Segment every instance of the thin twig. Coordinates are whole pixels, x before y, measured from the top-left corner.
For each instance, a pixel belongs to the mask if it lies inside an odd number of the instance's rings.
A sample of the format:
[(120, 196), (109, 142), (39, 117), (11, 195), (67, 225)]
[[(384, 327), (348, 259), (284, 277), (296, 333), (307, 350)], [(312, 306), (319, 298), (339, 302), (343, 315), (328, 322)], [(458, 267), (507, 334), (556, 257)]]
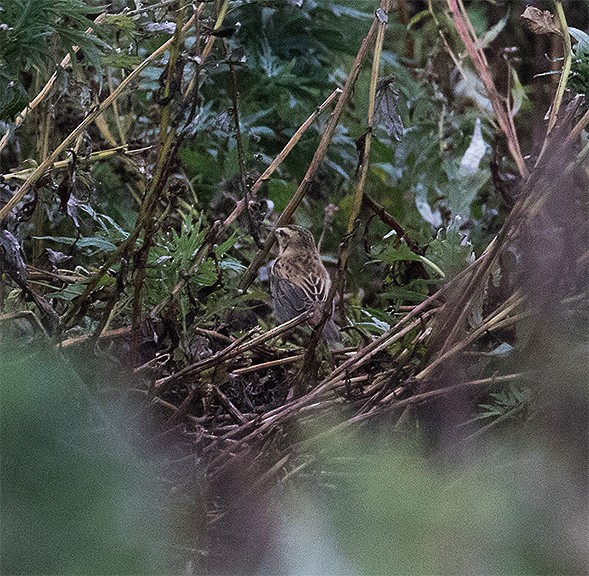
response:
[[(306, 130), (311, 126), (315, 119), (325, 111), (337, 96), (341, 93), (341, 88), (336, 88), (324, 101), (307, 119), (296, 131), (279, 154), (274, 159), (268, 167), (253, 185), (250, 191), (251, 197), (255, 197), (264, 182), (266, 182), (278, 167), (286, 158), (298, 142)], [(236, 220), (243, 211), (245, 207), (244, 198), (236, 203), (235, 208), (222, 224), (221, 230), (225, 230), (229, 226)]]
[(404, 239), (408, 247), (417, 254), (423, 255), (424, 250), (410, 237), (409, 237), (406, 231), (401, 225), (392, 215), (388, 213), (384, 207), (379, 204), (367, 194), (363, 194), (362, 201), (366, 206), (368, 208), (378, 216), (380, 220), (395, 231), (400, 239)]
[[(77, 165), (83, 165), (90, 164), (108, 159), (114, 156), (122, 155), (127, 156), (133, 156), (151, 150), (154, 146), (149, 146), (137, 149), (129, 150), (126, 145), (119, 146), (91, 153), (88, 157), (82, 157), (77, 159)], [(34, 167), (13, 172), (7, 173), (0, 175), (0, 178), (7, 181), (12, 179), (19, 180), (25, 180), (35, 171)], [(49, 168), (46, 173), (54, 171), (61, 171), (69, 168), (72, 162), (71, 157), (66, 160), (57, 161)]]
[(291, 330), (295, 327), (309, 320), (313, 312), (304, 312), (298, 316), (274, 328), (247, 342), (243, 342), (250, 336), (259, 330), (257, 327), (211, 357), (186, 367), (176, 373), (161, 379), (155, 382), (154, 389), (158, 394), (165, 390), (172, 384), (178, 382), (187, 377), (192, 376), (225, 361), (240, 355), (249, 350), (256, 347), (260, 344)]
[(232, 371), (231, 375), (237, 376), (261, 370), (266, 370), (277, 366), (281, 366), (286, 364), (290, 364), (302, 359), (305, 356), (302, 354), (298, 354), (300, 355), (291, 356), (261, 363), (238, 369)]

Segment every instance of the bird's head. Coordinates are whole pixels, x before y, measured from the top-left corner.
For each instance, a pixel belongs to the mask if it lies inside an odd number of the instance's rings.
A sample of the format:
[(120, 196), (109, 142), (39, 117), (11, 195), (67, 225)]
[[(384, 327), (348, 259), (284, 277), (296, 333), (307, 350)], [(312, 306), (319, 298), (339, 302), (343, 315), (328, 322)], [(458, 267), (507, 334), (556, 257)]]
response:
[(274, 230), (279, 246), (279, 251), (282, 255), (286, 250), (291, 251), (315, 252), (315, 242), (312, 233), (308, 230), (302, 227), (293, 225), (279, 227)]

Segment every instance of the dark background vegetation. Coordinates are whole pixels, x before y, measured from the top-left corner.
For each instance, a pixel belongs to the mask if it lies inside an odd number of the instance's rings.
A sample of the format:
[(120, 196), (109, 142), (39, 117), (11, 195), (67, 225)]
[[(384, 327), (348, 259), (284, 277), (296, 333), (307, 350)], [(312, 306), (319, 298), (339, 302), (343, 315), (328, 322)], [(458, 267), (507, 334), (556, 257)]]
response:
[[(527, 2), (447, 0), (301, 0), (160, 1), (0, 0), (0, 282), (1, 570), (3, 574), (577, 574), (587, 573), (588, 305), (587, 90), (589, 86), (589, 4), (584, 1), (529, 1), (539, 11), (522, 19)], [(337, 321), (343, 328), (345, 350), (330, 353), (307, 326), (275, 328), (267, 286), (274, 226), (287, 221), (312, 229), (333, 279)], [(307, 119), (317, 113), (286, 157), (279, 155)], [(347, 80), (365, 43), (367, 48), (356, 82)], [(337, 98), (347, 99), (334, 126)], [(324, 157), (322, 136), (334, 132)], [(374, 31), (387, 24), (383, 45)]]

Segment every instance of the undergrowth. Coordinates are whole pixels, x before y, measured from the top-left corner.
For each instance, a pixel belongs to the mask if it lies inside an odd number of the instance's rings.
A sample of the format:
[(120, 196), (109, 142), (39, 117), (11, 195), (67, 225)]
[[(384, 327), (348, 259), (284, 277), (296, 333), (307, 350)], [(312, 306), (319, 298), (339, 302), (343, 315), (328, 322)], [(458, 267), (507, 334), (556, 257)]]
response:
[[(436, 474), (410, 462), (414, 453), (444, 466), (458, 463), (476, 442), (518, 439), (562, 433), (556, 414), (571, 410), (572, 426), (582, 427), (586, 396), (581, 385), (587, 334), (587, 79), (589, 44), (586, 4), (556, 1), (522, 12), (518, 4), (483, 2), (336, 1), (98, 2), (71, 0), (0, 1), (0, 221), (0, 318), (2, 355), (64, 364), (92, 407), (129, 432), (130, 441), (157, 454), (151, 461), (178, 524), (170, 564), (189, 573), (198, 565), (211, 572), (264, 570), (245, 545), (231, 551), (229, 532), (240, 517), (261, 539), (257, 515), (269, 513), (265, 505), (251, 506), (252, 494), (264, 501), (264, 490), (313, 485), (329, 507), (331, 490), (368, 495), (388, 475), (376, 462), (400, 459), (424, 479), (419, 498), (440, 487)], [(275, 254), (273, 228), (289, 221), (312, 229), (333, 280), (331, 293), (345, 348), (328, 351), (303, 315), (277, 327), (268, 294), (269, 265)], [(352, 470), (361, 465), (364, 444), (376, 438), (367, 466), (376, 474), (366, 481), (339, 471), (348, 449), (343, 438), (350, 440)], [(576, 568), (579, 558), (524, 561), (511, 549), (517, 569)], [(374, 551), (372, 569), (386, 569), (391, 559)], [(419, 571), (406, 556), (397, 554), (402, 571)], [(363, 555), (350, 540), (346, 545), (356, 562)], [(413, 513), (427, 524), (427, 512), (417, 505)], [(343, 509), (331, 509), (334, 517), (351, 521)], [(482, 492), (468, 489), (463, 494), (476, 501)], [(231, 505), (247, 504), (243, 519)], [(403, 452), (389, 453), (395, 442), (404, 443)], [(89, 415), (91, 430), (105, 425)], [(442, 506), (433, 514), (452, 514)]]

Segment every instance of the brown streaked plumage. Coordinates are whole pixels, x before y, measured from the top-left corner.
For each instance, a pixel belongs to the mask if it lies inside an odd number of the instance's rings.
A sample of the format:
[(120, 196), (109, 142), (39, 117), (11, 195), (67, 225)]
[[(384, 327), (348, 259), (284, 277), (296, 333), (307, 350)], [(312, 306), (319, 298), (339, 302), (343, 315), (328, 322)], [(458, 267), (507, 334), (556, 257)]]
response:
[[(279, 246), (279, 253), (270, 273), (270, 288), (274, 307), (277, 318), (281, 322), (287, 321), (306, 311), (312, 310), (318, 312), (309, 322), (316, 325), (320, 320), (323, 312), (323, 304), (326, 300), (331, 286), (330, 278), (322, 262), (313, 237), (310, 231), (298, 226), (285, 226), (277, 228), (275, 232)], [(330, 346), (341, 346), (341, 334), (333, 319), (329, 318), (323, 327), (323, 335)]]

